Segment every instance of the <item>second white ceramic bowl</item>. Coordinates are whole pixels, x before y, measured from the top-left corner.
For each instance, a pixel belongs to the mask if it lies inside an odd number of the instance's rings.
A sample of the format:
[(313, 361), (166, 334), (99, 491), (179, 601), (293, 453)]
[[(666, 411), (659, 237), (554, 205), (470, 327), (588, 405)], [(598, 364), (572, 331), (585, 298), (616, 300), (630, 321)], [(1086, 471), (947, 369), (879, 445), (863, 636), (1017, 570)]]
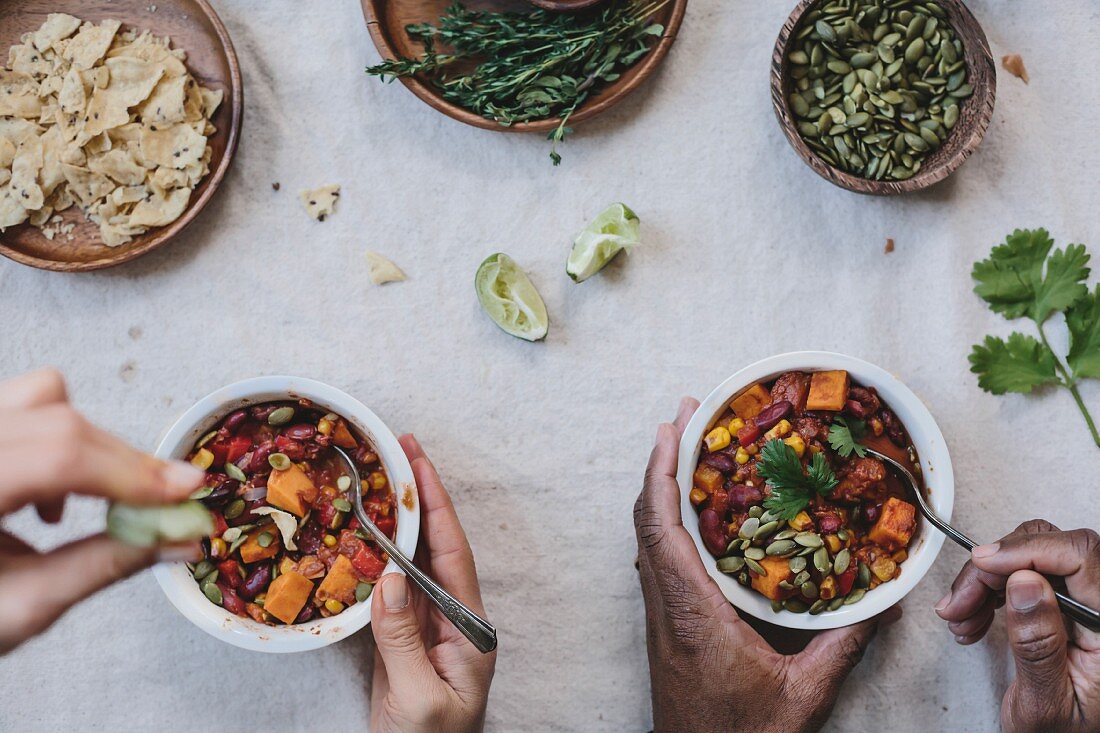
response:
[(899, 577), (872, 590), (858, 603), (813, 615), (772, 610), (769, 600), (755, 591), (740, 585), (734, 578), (717, 570), (715, 559), (706, 548), (699, 533), (698, 516), (689, 499), (693, 474), (698, 462), (702, 439), (711, 425), (726, 409), (732, 398), (755, 383), (769, 380), (789, 371), (847, 370), (854, 381), (877, 390), (886, 405), (894, 411), (906, 428), (919, 456), (930, 503), (943, 519), (950, 521), (954, 497), (954, 481), (950, 457), (942, 433), (927, 409), (911, 390), (895, 377), (879, 367), (853, 357), (829, 352), (804, 351), (782, 354), (761, 360), (737, 372), (718, 387), (704, 400), (689, 422), (680, 445), (677, 480), (680, 488), (683, 523), (692, 537), (708, 572), (731, 603), (738, 608), (766, 622), (789, 628), (822, 630), (855, 624), (879, 614), (898, 602), (915, 587), (931, 567), (943, 544), (944, 536), (923, 520), (919, 522)]
[[(387, 473), (396, 496), (397, 513), (396, 544), (407, 556), (412, 557), (417, 545), (420, 524), (419, 498), (411, 467), (395, 436), (374, 412), (343, 391), (314, 380), (285, 376), (270, 376), (244, 380), (224, 387), (202, 398), (169, 428), (156, 449), (156, 457), (183, 459), (198, 440), (228, 414), (242, 407), (270, 401), (303, 398), (348, 420), (374, 447)], [(268, 626), (237, 616), (210, 602), (203, 594), (183, 562), (157, 565), (153, 570), (155, 578), (173, 605), (196, 626), (219, 639), (244, 649), (275, 653), (298, 652), (321, 648), (352, 635), (370, 623), (373, 595), (363, 602), (354, 604), (338, 615), (287, 626)], [(401, 572), (391, 559), (384, 572)]]

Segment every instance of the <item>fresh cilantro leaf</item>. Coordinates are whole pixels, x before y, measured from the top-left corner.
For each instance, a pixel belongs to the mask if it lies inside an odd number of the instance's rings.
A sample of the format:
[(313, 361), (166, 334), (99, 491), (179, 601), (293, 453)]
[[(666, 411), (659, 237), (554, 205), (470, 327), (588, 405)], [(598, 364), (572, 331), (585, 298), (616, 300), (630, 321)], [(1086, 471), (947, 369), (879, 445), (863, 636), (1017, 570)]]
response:
[(979, 385), (983, 390), (999, 395), (1009, 392), (1028, 393), (1039, 386), (1060, 384), (1056, 372), (1056, 359), (1050, 349), (1033, 337), (1018, 333), (1012, 333), (1007, 341), (991, 336), (986, 337), (984, 344), (975, 346), (970, 356), (971, 371), (979, 375)]
[(1005, 243), (994, 248), (989, 258), (975, 264), (972, 275), (977, 282), (975, 292), (987, 302), (993, 310), (1010, 319), (1028, 316), (1041, 325), (1055, 312), (1064, 311), (1088, 292), (1084, 283), (1090, 272), (1088, 267), (1089, 257), (1084, 246), (1071, 244), (1064, 250), (1054, 250), (1052, 254), (1053, 241), (1045, 229), (1032, 230), (1017, 230), (1007, 238)]
[(1100, 378), (1100, 284), (1093, 293), (1088, 294), (1066, 313), (1066, 322), (1070, 336), (1070, 347), (1066, 360), (1072, 370), (1075, 377), (1081, 378), (1085, 377)]
[(989, 304), (992, 310), (1012, 319), (1027, 315), (1033, 303), (1042, 278), (1043, 267), (1048, 253), (1054, 244), (1046, 229), (1033, 230), (1017, 230), (1007, 237), (1005, 243), (994, 247), (988, 259), (975, 263), (971, 275), (978, 283), (973, 290)]
[(866, 450), (859, 442), (866, 434), (866, 422), (855, 418), (837, 417), (829, 430), (828, 439), (830, 446), (839, 454), (844, 457), (849, 457), (854, 453), (860, 457), (865, 457)]
[(781, 440), (775, 439), (767, 442), (761, 450), (757, 468), (759, 475), (766, 480), (772, 492), (764, 501), (764, 506), (781, 519), (788, 520), (792, 519), (807, 506), (813, 493), (826, 494), (836, 486), (838, 480), (822, 454), (816, 454), (811, 461), (808, 472), (804, 472), (800, 459), (793, 449)]

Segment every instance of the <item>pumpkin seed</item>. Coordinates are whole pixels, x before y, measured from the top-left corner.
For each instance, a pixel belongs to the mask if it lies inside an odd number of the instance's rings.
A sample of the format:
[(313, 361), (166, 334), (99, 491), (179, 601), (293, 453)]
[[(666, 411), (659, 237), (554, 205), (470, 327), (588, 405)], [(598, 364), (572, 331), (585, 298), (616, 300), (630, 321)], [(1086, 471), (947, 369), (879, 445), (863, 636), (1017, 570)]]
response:
[(831, 571), (832, 567), (827, 548), (821, 547), (815, 551), (813, 558), (814, 567), (822, 574), (827, 574)]
[(812, 615), (817, 615), (824, 611), (826, 607), (828, 602), (824, 600), (818, 599), (809, 607), (809, 613)]
[(865, 588), (869, 587), (870, 581), (870, 568), (864, 563), (860, 562), (855, 583), (854, 585), (858, 588)]
[(749, 508), (748, 513), (749, 518), (755, 518), (759, 519), (763, 512), (763, 507), (757, 505)]
[(734, 539), (727, 545), (726, 552), (727, 555), (740, 551), (741, 539)]
[(820, 548), (823, 544), (823, 540), (819, 535), (813, 532), (800, 532), (794, 537), (794, 541), (801, 546), (808, 548)]
[(788, 562), (789, 568), (792, 572), (797, 573), (803, 571), (807, 565), (807, 560), (803, 557), (792, 557)]
[(762, 566), (756, 561), (750, 558), (746, 558), (745, 561), (747, 568), (758, 576), (767, 576), (767, 572), (763, 566)]
[(242, 545), (247, 541), (248, 537), (243, 535), (232, 542), (229, 548), (229, 554), (236, 552), (240, 547)]
[(772, 600), (771, 605), (772, 611), (778, 613), (783, 609), (783, 605), (781, 601), (776, 600)]
[(794, 590), (795, 586), (789, 582), (785, 580), (778, 582), (778, 587), (788, 591)]
[(747, 586), (751, 584), (751, 580), (747, 573), (741, 572), (737, 577), (737, 581), (741, 584)]
[(214, 572), (215, 568), (213, 564), (207, 560), (203, 560), (197, 564), (193, 573), (194, 579), (201, 581), (212, 572)]
[(276, 409), (270, 414), (267, 421), (270, 426), (280, 426), (289, 423), (293, 418), (295, 413), (295, 409), (289, 406), (285, 406)]
[(745, 558), (757, 561), (764, 559), (766, 555), (765, 551), (763, 549), (756, 547), (751, 547), (744, 552)]
[(232, 527), (223, 532), (222, 538), (224, 541), (231, 544), (242, 535), (242, 529), (239, 527)]
[(776, 540), (767, 546), (766, 551), (766, 555), (777, 556), (787, 555), (798, 547), (794, 541), (790, 540)]
[(786, 529), (777, 533), (773, 538), (773, 540), (779, 540), (790, 539), (794, 537), (799, 531), (791, 529)]
[(226, 473), (228, 477), (239, 482), (243, 483), (247, 481), (247, 477), (241, 469), (231, 462), (227, 462), (224, 467)]
[(828, 603), (827, 610), (831, 611), (835, 611), (839, 609), (843, 604), (845, 600), (845, 597), (837, 597), (832, 600)]
[(189, 500), (200, 500), (209, 496), (213, 491), (215, 487), (208, 485), (204, 485), (188, 496)]
[(355, 597), (356, 601), (362, 603), (371, 595), (373, 588), (373, 584), (365, 582), (359, 582), (355, 589)]
[(800, 592), (805, 599), (817, 599), (819, 592), (817, 585), (812, 580), (808, 580), (799, 586)]
[(268, 458), (269, 465), (275, 470), (282, 471), (289, 469), (292, 463), (288, 456), (282, 453), (273, 453)]
[(760, 517), (761, 524), (766, 524), (770, 522), (775, 521), (780, 519), (778, 515), (769, 510), (765, 510)]
[(739, 529), (738, 536), (745, 540), (751, 540), (755, 532), (760, 527), (760, 520), (757, 518), (750, 517), (744, 521), (744, 522)]
[(195, 448), (201, 448), (204, 446), (217, 435), (218, 431), (217, 430), (213, 430), (204, 435), (196, 444)]
[(346, 492), (350, 489), (352, 482), (351, 476), (343, 475), (338, 477), (336, 483), (337, 489), (342, 492)]
[(274, 539), (273, 535), (266, 531), (259, 534), (257, 538), (257, 542), (260, 547), (265, 548), (269, 547), (272, 543)]
[(800, 601), (793, 599), (789, 599), (784, 602), (784, 609), (793, 613), (804, 613), (809, 609), (808, 605)]
[(833, 572), (838, 576), (846, 571), (850, 564), (851, 555), (848, 549), (842, 549), (836, 556), (833, 565)]
[(221, 590), (214, 583), (209, 583), (202, 586), (202, 591), (207, 598), (213, 603), (220, 606), (223, 601), (223, 595)]
[(224, 511), (224, 519), (231, 520), (238, 518), (244, 511), (245, 507), (245, 503), (243, 499), (236, 499), (227, 506)]
[(803, 570), (798, 573), (795, 576), (791, 581), (794, 586), (800, 586), (806, 582), (810, 579), (810, 574), (807, 570)]
[(732, 574), (740, 572), (744, 567), (746, 562), (744, 558), (738, 557), (726, 557), (718, 560), (716, 565), (718, 570), (723, 573)]
[(758, 529), (754, 532), (753, 537), (754, 540), (760, 540), (765, 538), (772, 534), (779, 526), (779, 521), (772, 521), (765, 524), (760, 525)]
[(346, 498), (338, 497), (331, 502), (334, 508), (341, 512), (347, 513), (352, 511), (352, 505)]
[(865, 595), (867, 590), (861, 589), (855, 589), (846, 596), (843, 601), (843, 605), (849, 605), (859, 602)]

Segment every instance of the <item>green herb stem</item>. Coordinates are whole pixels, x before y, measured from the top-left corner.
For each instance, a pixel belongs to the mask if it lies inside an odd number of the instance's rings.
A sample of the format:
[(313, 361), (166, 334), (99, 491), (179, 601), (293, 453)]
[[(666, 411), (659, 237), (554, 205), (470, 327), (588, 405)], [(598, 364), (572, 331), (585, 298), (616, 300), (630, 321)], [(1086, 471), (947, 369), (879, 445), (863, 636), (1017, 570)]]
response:
[[(1069, 390), (1085, 420), (1095, 444), (1100, 448), (1100, 433), (1080, 394), (1076, 381), (1062, 363), (1060, 359), (1055, 355), (1056, 370), (1060, 373), (1062, 385)], [(1049, 342), (1042, 324), (1037, 323), (1041, 341), (1047, 349), (1054, 353)]]

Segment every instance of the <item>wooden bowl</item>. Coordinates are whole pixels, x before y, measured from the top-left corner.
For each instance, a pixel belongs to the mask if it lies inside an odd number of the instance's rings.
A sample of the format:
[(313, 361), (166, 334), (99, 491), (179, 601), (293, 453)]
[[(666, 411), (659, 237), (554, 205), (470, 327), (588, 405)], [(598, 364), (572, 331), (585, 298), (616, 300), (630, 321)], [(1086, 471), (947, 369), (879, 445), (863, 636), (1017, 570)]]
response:
[(565, 12), (579, 10), (589, 7), (605, 0), (527, 0), (532, 4), (541, 8), (556, 11), (560, 11)]
[[(453, 0), (361, 0), (369, 31), (380, 54), (386, 59), (419, 56), (423, 46), (412, 41), (405, 32), (405, 27), (411, 23), (436, 22)], [(614, 82), (590, 97), (570, 118), (570, 123), (581, 122), (602, 113), (636, 89), (651, 75), (663, 60), (674, 42), (685, 13), (687, 0), (669, 0), (668, 4), (653, 16), (653, 21), (664, 25), (665, 31), (649, 53)], [(560, 122), (558, 117), (507, 126), (444, 100), (429, 81), (414, 77), (400, 79), (415, 95), (435, 109), (459, 121), (487, 130), (514, 132), (548, 132), (557, 128)], [(500, 11), (530, 10), (530, 5), (520, 0), (469, 0), (466, 4), (470, 9)], [(562, 7), (572, 3), (556, 2)]]
[(938, 0), (948, 16), (948, 21), (963, 44), (969, 82), (975, 91), (961, 107), (959, 120), (945, 142), (936, 152), (924, 159), (920, 171), (905, 181), (879, 181), (856, 176), (831, 165), (819, 157), (803, 140), (797, 128), (797, 121), (789, 108), (788, 99), (792, 88), (787, 53), (792, 37), (802, 18), (819, 0), (802, 0), (791, 14), (780, 33), (773, 54), (771, 73), (771, 89), (774, 111), (788, 141), (807, 165), (831, 183), (858, 193), (876, 195), (894, 195), (922, 190), (945, 179), (961, 166), (979, 146), (992, 118), (996, 93), (996, 72), (995, 63), (985, 34), (977, 20), (961, 0)]
[(182, 216), (169, 226), (155, 228), (119, 247), (108, 247), (102, 243), (97, 225), (86, 220), (80, 206), (74, 206), (62, 213), (64, 220), (76, 224), (71, 241), (59, 234), (52, 242), (28, 224), (10, 228), (0, 236), (0, 253), (20, 263), (43, 269), (68, 272), (96, 270), (130, 261), (165, 244), (192, 222), (213, 196), (227, 171), (238, 143), (242, 113), (242, 82), (238, 61), (226, 29), (206, 0), (23, 0), (17, 3), (0, 3), (0, 50), (6, 55), (6, 50), (19, 41), (21, 34), (39, 28), (49, 13), (68, 13), (87, 21), (118, 20), (126, 27), (152, 31), (155, 35), (171, 37), (173, 47), (187, 51), (187, 66), (192, 75), (206, 87), (224, 90), (223, 102), (212, 120), (218, 132), (207, 141), (213, 152), (208, 175), (200, 182)]

